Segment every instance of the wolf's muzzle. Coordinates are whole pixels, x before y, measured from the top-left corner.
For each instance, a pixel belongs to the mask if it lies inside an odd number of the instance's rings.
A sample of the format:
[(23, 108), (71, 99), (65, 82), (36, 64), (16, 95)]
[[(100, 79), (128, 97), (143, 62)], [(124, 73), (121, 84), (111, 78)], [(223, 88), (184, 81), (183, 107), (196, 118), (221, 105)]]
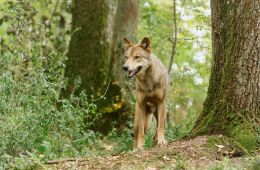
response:
[(125, 71), (129, 71), (128, 70), (129, 67), (127, 65), (123, 65), (122, 69)]

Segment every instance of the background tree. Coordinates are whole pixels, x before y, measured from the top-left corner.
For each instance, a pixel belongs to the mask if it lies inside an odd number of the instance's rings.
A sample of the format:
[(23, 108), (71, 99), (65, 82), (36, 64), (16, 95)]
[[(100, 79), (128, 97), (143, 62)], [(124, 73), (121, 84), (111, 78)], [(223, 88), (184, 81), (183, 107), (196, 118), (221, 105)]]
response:
[[(118, 115), (113, 113), (118, 113), (118, 109), (121, 110), (124, 100), (122, 103), (122, 94), (126, 94), (122, 90), (124, 79), (121, 73), (122, 60), (124, 59), (123, 54), (122, 38), (125, 36), (132, 38), (137, 28), (138, 14), (138, 0), (126, 0), (122, 1), (116, 0), (98, 0), (94, 1), (84, 0), (75, 0), (72, 9), (72, 31), (74, 31), (70, 42), (68, 54), (68, 60), (65, 75), (68, 79), (68, 85), (64, 93), (65, 97), (73, 92), (77, 93), (83, 90), (85, 90), (87, 94), (92, 96), (91, 100), (97, 102), (100, 111), (102, 112), (109, 113), (107, 116), (117, 119)], [(79, 77), (81, 81), (79, 87), (76, 87), (77, 83), (75, 82)], [(106, 100), (101, 100), (105, 93)], [(107, 123), (111, 123), (111, 119)], [(104, 121), (107, 119), (101, 119)]]
[(207, 98), (204, 104), (204, 108), (202, 113), (199, 117), (192, 131), (192, 135), (216, 133), (222, 133), (233, 137), (249, 149), (255, 148), (257, 140), (257, 128), (259, 130), (260, 98), (260, 51), (259, 47), (260, 41), (260, 15), (259, 11), (260, 1), (249, 0), (241, 1), (237, 1), (211, 0), (212, 18), (213, 55), (213, 62), (211, 75)]

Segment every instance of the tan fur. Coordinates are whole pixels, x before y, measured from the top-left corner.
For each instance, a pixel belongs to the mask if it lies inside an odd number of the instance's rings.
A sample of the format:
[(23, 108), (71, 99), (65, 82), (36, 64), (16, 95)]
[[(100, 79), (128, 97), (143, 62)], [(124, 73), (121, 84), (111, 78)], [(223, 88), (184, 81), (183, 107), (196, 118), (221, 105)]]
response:
[(136, 97), (135, 117), (134, 126), (134, 148), (142, 148), (144, 144), (144, 135), (148, 128), (151, 120), (152, 114), (155, 116), (157, 123), (157, 129), (154, 138), (154, 143), (160, 146), (167, 143), (164, 137), (164, 134), (166, 122), (166, 95), (168, 83), (168, 75), (167, 71), (164, 66), (156, 56), (151, 52), (150, 41), (148, 38), (144, 38), (141, 44), (135, 44), (125, 38), (125, 51), (126, 61), (124, 66), (128, 68), (128, 72), (135, 70), (139, 67), (143, 68), (135, 75)]

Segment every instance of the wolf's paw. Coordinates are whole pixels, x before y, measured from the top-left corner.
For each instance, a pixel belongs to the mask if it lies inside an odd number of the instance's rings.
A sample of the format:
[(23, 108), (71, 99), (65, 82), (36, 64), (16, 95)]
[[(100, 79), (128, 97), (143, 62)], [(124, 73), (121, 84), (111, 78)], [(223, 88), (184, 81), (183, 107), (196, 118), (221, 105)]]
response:
[(157, 146), (161, 147), (166, 144), (167, 144), (167, 141), (163, 138), (161, 139), (157, 139)]

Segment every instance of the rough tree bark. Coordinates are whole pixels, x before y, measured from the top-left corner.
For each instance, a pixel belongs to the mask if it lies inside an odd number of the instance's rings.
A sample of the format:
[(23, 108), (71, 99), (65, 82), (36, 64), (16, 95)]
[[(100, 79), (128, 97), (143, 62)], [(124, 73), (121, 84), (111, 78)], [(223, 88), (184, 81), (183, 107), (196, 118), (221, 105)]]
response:
[[(95, 100), (105, 93), (106, 100), (101, 99), (96, 101), (100, 112), (114, 112), (108, 115), (107, 119), (114, 117), (115, 119), (119, 118), (117, 107), (112, 104), (122, 102), (122, 88), (124, 85), (124, 80), (121, 73), (121, 67), (124, 57), (122, 56), (123, 50), (122, 40), (124, 36), (133, 37), (137, 28), (138, 14), (138, 0), (76, 0), (73, 2), (72, 13), (72, 32), (73, 32), (69, 46), (67, 68), (66, 66), (65, 75), (68, 79), (68, 85), (63, 92), (63, 96), (67, 96), (75, 91), (76, 94), (84, 89), (89, 96), (93, 95), (92, 101)], [(81, 85), (75, 90), (75, 80), (79, 78), (81, 79)], [(110, 123), (114, 120), (107, 120), (103, 118), (104, 123)], [(98, 125), (106, 127), (100, 121)]]
[(232, 1), (220, 0), (211, 0), (212, 19), (213, 57), (212, 69), (207, 98), (205, 102), (203, 111), (195, 124), (191, 133), (193, 135), (216, 133), (221, 133), (230, 136), (234, 138), (246, 147), (252, 149), (256, 146), (259, 141), (260, 99), (260, 11), (260, 0), (236, 0)]

